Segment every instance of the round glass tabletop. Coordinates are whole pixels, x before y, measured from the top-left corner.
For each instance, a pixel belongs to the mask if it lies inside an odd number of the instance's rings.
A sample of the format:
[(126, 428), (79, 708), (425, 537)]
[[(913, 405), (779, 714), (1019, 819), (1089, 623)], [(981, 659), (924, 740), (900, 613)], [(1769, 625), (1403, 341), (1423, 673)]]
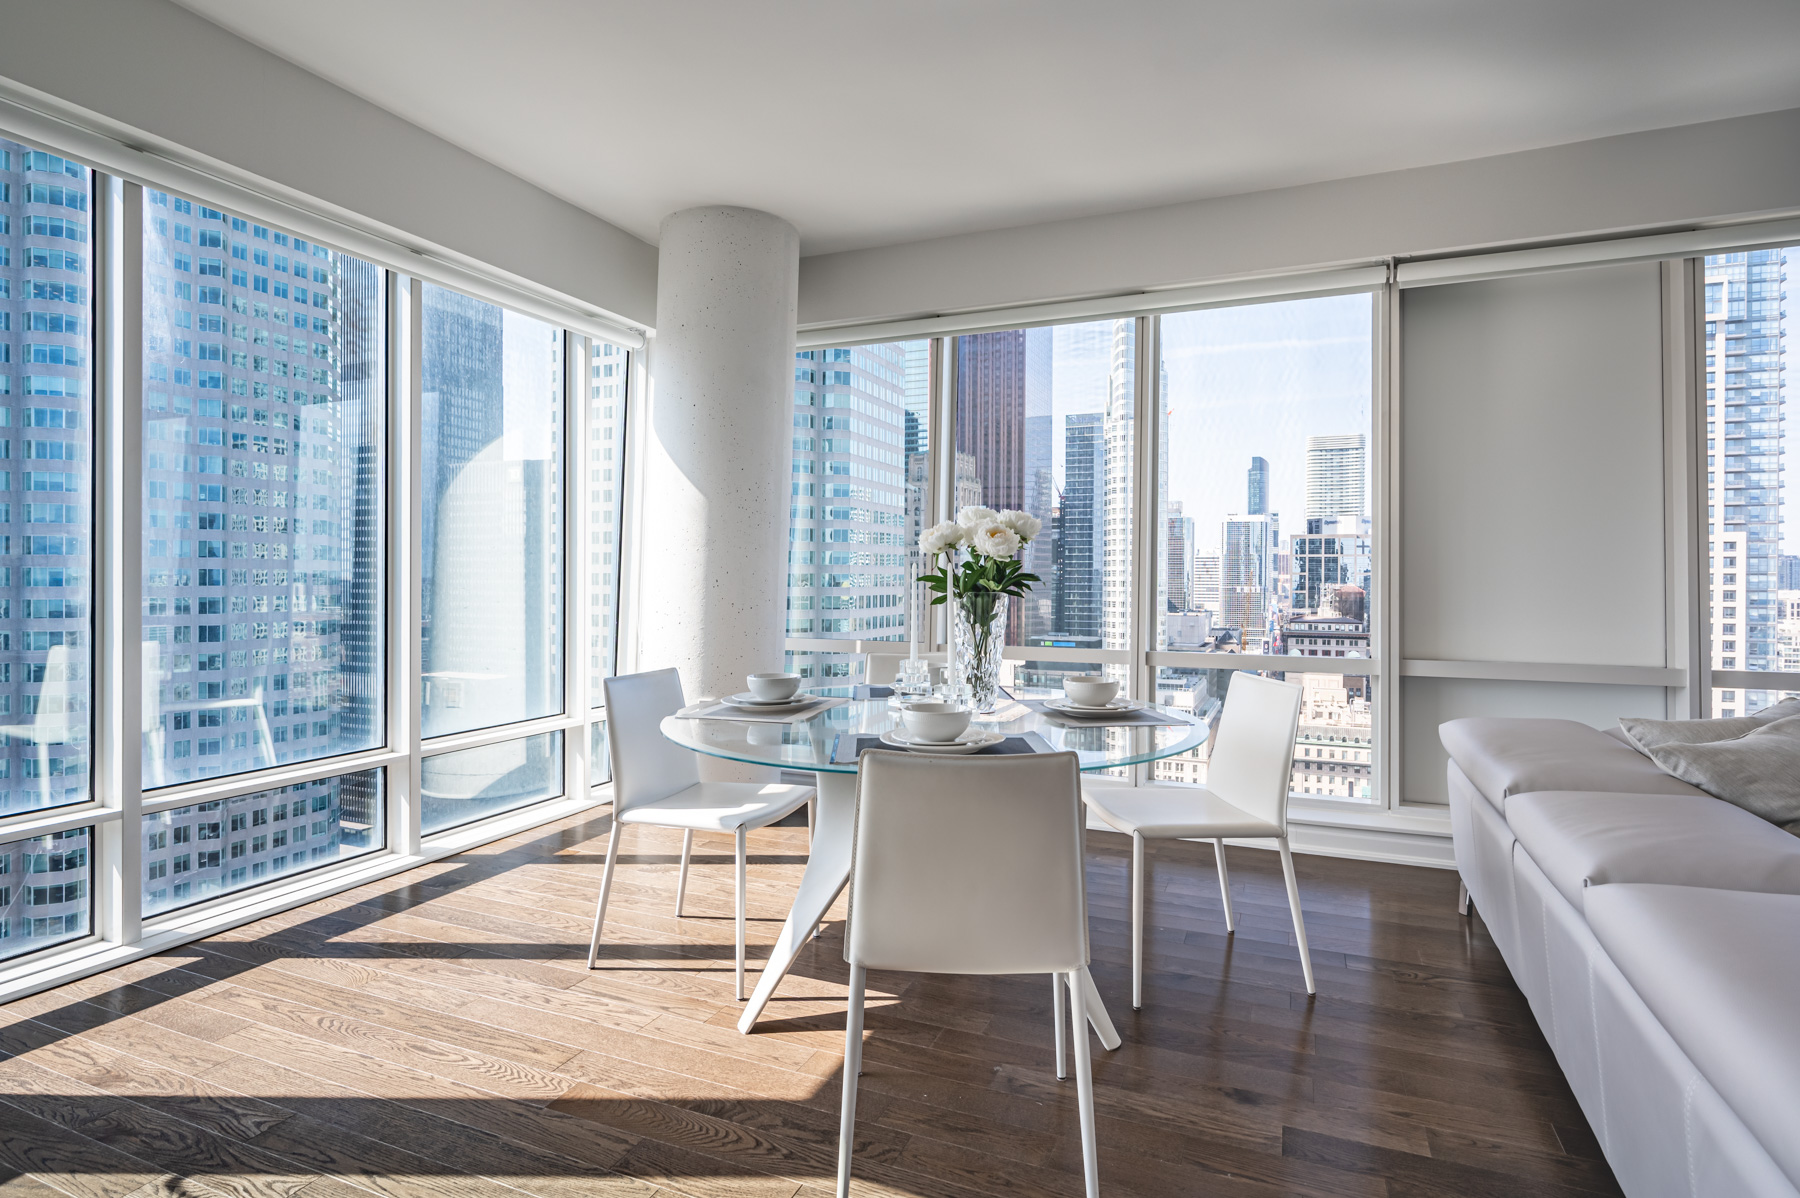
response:
[[(733, 761), (807, 772), (856, 773), (854, 746), (838, 742), (844, 737), (873, 736), (901, 726), (900, 711), (884, 699), (849, 700), (801, 722), (783, 724), (675, 715), (663, 719), (660, 730), (672, 741), (700, 753)], [(977, 717), (972, 725), (1010, 735), (1036, 733), (1052, 750), (1077, 752), (1082, 771), (1095, 771), (1138, 764), (1180, 754), (1204, 744), (1209, 728), (1168, 707), (1146, 708), (1170, 718), (1170, 725), (1102, 726), (1037, 711), (1015, 700), (1005, 701), (992, 714)], [(831, 695), (831, 688), (819, 688), (818, 693)]]

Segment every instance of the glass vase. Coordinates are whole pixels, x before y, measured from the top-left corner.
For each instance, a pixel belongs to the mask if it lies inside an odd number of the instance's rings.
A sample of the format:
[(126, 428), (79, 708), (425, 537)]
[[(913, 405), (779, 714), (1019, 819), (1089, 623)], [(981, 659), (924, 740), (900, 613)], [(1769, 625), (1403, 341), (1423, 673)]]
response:
[(951, 685), (966, 698), (975, 713), (989, 713), (998, 706), (1001, 652), (1006, 632), (1008, 596), (994, 592), (980, 591), (957, 596), (953, 605), (953, 647)]

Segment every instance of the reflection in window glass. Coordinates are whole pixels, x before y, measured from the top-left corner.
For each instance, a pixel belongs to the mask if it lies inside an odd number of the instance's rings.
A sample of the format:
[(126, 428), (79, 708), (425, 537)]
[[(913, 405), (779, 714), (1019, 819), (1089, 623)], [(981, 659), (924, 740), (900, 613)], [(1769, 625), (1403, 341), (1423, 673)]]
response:
[(384, 845), (382, 771), (368, 771), (159, 812), (143, 817), (143, 914), (150, 916), (370, 852)]
[(383, 271), (375, 265), (177, 195), (144, 191), (143, 637), (145, 684), (143, 785), (155, 787), (376, 747), (382, 743), (384, 410), (385, 400)]
[(93, 828), (87, 827), (0, 844), (0, 960), (6, 960), (88, 935), (92, 927), (92, 890), (93, 866), (90, 858)]
[[(1024, 510), (1043, 521), (1043, 531), (1026, 550), (1026, 567), (1044, 580), (1008, 610), (1008, 645), (1127, 650), (1130, 646), (1135, 368), (1135, 321), (1123, 319), (957, 337), (955, 505)], [(1091, 669), (1075, 662), (1027, 661), (1017, 672), (1020, 685), (1057, 688), (1063, 677)], [(1107, 666), (1106, 672), (1124, 682), (1124, 666)]]
[(0, 471), (0, 516), (10, 531), (0, 541), (0, 743), (0, 815), (81, 802), (89, 797), (93, 441), (91, 172), (85, 165), (0, 139), (0, 235), (0, 284), (0, 445), (6, 446)]
[(599, 720), (590, 725), (590, 784), (597, 785), (609, 781), (611, 776), (610, 748), (606, 730), (606, 720)]
[[(1785, 368), (1786, 326), (1800, 299), (1794, 290), (1800, 246), (1710, 256), (1705, 259), (1705, 311), (1708, 562), (1712, 669), (1733, 671), (1800, 672), (1800, 517), (1791, 480), (1781, 467), (1790, 383)], [(1714, 688), (1711, 713), (1718, 718), (1747, 715), (1800, 693), (1795, 687)]]
[(439, 755), (424, 759), (422, 771), (422, 830), (426, 835), (561, 795), (563, 787), (561, 731)]
[(563, 336), (558, 328), (427, 283), (422, 303), (422, 433), (423, 735), (431, 737), (555, 714), (562, 710), (562, 476)]
[[(1368, 294), (1190, 311), (1161, 319), (1164, 452), (1158, 486), (1156, 647), (1164, 650), (1344, 658), (1369, 658), (1372, 572), (1369, 448), (1372, 431), (1373, 305)], [(1307, 690), (1293, 793), (1371, 798), (1372, 733), (1369, 680), (1364, 676), (1289, 671), (1284, 676)], [(1157, 699), (1212, 720), (1231, 671), (1164, 666), (1157, 671)], [(1152, 776), (1173, 781), (1204, 781), (1204, 751), (1156, 765)]]
[[(929, 344), (926, 340), (800, 351), (796, 357), (786, 636), (801, 639), (906, 641), (911, 578), (921, 572), (916, 544), (923, 526), (928, 470)], [(861, 669), (861, 658), (851, 653), (789, 652), (787, 668), (808, 678), (855, 678)]]

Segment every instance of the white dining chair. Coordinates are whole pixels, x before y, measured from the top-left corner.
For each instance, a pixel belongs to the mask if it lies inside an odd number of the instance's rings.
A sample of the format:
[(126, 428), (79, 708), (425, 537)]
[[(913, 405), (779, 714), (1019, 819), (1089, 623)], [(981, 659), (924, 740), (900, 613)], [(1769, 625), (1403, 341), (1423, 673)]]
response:
[(1132, 1007), (1141, 1009), (1146, 839), (1212, 839), (1228, 935), (1235, 930), (1223, 839), (1274, 839), (1278, 845), (1307, 993), (1316, 991), (1287, 832), (1287, 810), (1291, 770), (1302, 700), (1302, 687), (1245, 672), (1232, 673), (1208, 762), (1206, 787), (1089, 788), (1083, 796), (1091, 810), (1108, 825), (1131, 836)]
[[(865, 670), (864, 683), (871, 685), (890, 685), (896, 681), (901, 665), (907, 658), (907, 654), (889, 654), (871, 653), (865, 655)], [(947, 668), (947, 653), (926, 653), (921, 655), (931, 667), (933, 680), (940, 682)]]
[(814, 798), (815, 788), (793, 785), (700, 781), (696, 753), (670, 742), (660, 731), (661, 721), (686, 705), (677, 669), (604, 678), (608, 741), (611, 754), (614, 828), (610, 837), (591, 938), (588, 968), (595, 968), (623, 826), (635, 824), (683, 830), (684, 835), (675, 904), (677, 918), (681, 917), (694, 831), (735, 833), (736, 996), (745, 1000), (746, 832), (775, 823)]
[(1089, 962), (1078, 758), (1072, 753), (952, 758), (871, 750), (859, 762), (845, 958), (851, 966), (840, 1130), (838, 1196), (848, 1198), (868, 969), (971, 975), (1052, 974), (1059, 1077), (1063, 1076), (1063, 1011), (1070, 1005), (1086, 1188), (1089, 1198), (1098, 1194), (1091, 1060), (1084, 994)]

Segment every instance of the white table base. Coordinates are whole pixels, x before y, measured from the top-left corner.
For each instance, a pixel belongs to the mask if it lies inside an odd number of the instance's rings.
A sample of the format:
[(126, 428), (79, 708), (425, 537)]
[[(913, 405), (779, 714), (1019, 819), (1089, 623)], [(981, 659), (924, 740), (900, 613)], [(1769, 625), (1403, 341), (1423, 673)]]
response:
[[(856, 774), (818, 771), (816, 778), (817, 799), (809, 858), (792, 908), (784, 923), (739, 1022), (740, 1033), (749, 1034), (772, 995), (792, 965), (799, 952), (848, 883), (852, 859)], [(1091, 979), (1084, 972), (1086, 1015), (1107, 1050), (1117, 1049), (1122, 1041)]]

